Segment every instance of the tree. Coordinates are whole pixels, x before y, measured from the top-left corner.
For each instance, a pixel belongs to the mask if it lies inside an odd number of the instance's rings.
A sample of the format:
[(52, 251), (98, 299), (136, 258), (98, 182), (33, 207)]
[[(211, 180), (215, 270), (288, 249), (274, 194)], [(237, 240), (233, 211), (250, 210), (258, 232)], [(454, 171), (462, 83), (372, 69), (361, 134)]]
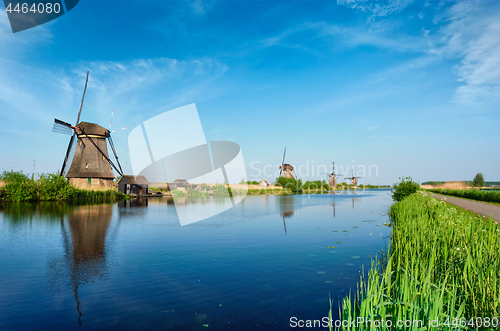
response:
[(392, 197), (394, 201), (400, 201), (411, 194), (415, 194), (420, 187), (420, 185), (419, 184), (413, 181), (411, 177), (402, 177), (400, 178), (401, 182), (399, 183), (394, 184), (394, 189), (391, 193)]
[(477, 173), (473, 180), (473, 186), (476, 187), (483, 187), (485, 184), (484, 178), (482, 173)]

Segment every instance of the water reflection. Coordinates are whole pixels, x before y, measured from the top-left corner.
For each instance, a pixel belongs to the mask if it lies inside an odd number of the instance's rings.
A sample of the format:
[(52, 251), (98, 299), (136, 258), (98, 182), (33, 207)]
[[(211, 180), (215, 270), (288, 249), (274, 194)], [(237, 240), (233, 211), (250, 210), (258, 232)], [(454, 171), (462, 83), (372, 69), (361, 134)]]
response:
[(66, 223), (61, 217), (61, 229), (65, 254), (65, 266), (68, 273), (69, 281), (76, 303), (76, 309), (79, 315), (78, 322), (81, 325), (82, 314), (80, 308), (80, 304), (78, 296), (78, 289), (80, 285), (88, 282), (92, 282), (105, 276), (107, 272), (106, 251), (106, 238), (110, 226), (112, 215), (112, 205), (100, 204), (102, 205), (90, 205), (77, 207), (68, 215)]
[(354, 209), (354, 202), (359, 200), (357, 199), (359, 198), (352, 198), (352, 209)]
[(336, 216), (335, 211), (336, 203), (335, 202), (330, 205), (333, 206), (333, 216), (335, 219)]
[(285, 219), (287, 218), (291, 218), (294, 214), (294, 210), (296, 209), (297, 199), (294, 198), (294, 196), (281, 196), (281, 199), (278, 200), (280, 213), (282, 217), (285, 235), (287, 235), (286, 223)]

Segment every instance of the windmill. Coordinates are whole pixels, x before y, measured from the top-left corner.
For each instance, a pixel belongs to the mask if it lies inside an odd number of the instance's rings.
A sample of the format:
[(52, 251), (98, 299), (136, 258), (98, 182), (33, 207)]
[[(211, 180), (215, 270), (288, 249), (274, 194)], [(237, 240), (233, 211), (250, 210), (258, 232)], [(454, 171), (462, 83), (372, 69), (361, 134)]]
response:
[(353, 173), (353, 168), (352, 171), (352, 177), (347, 178), (343, 177), (346, 179), (351, 179), (351, 183), (355, 188), (357, 185), (357, 178), (362, 178), (360, 177), (355, 177)]
[[(77, 143), (74, 155), (69, 169), (65, 177), (69, 179), (70, 184), (78, 187), (93, 186), (111, 186), (115, 177), (111, 168), (112, 166), (121, 176), (123, 174), (109, 130), (102, 127), (94, 123), (84, 122), (80, 122), (80, 117), (87, 87), (89, 73), (88, 71), (84, 90), (75, 126), (65, 122), (54, 118), (53, 132), (55, 132), (72, 135), (67, 150), (63, 163), (60, 175), (63, 176), (70, 153), (72, 149), (75, 136), (77, 137)], [(108, 156), (106, 139), (108, 139), (116, 160), (118, 167), (114, 164)]]
[(288, 178), (295, 178), (295, 175), (293, 171), (294, 167), (292, 165), (283, 163), (285, 162), (286, 147), (285, 146), (284, 153), (282, 163), (283, 164), (279, 167), (280, 169), (280, 173), (279, 177)]
[(329, 179), (328, 182), (329, 186), (335, 188), (337, 184), (337, 179), (340, 175), (339, 174), (335, 174), (334, 162), (333, 161), (332, 169), (332, 173), (322, 173), (324, 174), (328, 174)]

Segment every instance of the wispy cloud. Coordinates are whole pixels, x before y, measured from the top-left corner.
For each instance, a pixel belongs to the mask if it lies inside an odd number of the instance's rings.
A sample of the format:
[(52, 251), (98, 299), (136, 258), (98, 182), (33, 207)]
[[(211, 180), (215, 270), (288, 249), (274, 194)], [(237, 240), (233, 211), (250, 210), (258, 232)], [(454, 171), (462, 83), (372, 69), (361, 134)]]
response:
[(374, 2), (366, 0), (337, 0), (337, 4), (342, 5), (365, 12), (372, 12), (372, 18), (379, 17), (384, 17), (389, 15), (393, 13), (400, 12), (406, 7), (411, 4), (415, 0), (390, 0), (380, 1)]
[(439, 30), (433, 46), (436, 52), (450, 58), (458, 58), (460, 62), (456, 67), (456, 72), (459, 80), (467, 85), (457, 88), (454, 100), (469, 105), (483, 102), (487, 103), (498, 102), (500, 98), (498, 92), (500, 88), (500, 3), (496, 2), (474, 1), (463, 1), (452, 6), (440, 19), (445, 21), (445, 25)]

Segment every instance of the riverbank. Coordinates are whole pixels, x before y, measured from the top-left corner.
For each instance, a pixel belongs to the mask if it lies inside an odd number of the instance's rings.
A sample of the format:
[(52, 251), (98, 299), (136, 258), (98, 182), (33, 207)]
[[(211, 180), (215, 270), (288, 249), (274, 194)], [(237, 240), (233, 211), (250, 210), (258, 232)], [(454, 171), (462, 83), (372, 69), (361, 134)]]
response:
[[(476, 328), (481, 325), (492, 330), (496, 328), (491, 318), (499, 316), (500, 308), (500, 225), (478, 215), (438, 200), (420, 192), (408, 197), (393, 205), (389, 211), (392, 222), (391, 246), (386, 255), (378, 263), (373, 263), (367, 278), (361, 280), (357, 291), (344, 300), (342, 310), (342, 320), (355, 320), (361, 318), (376, 321), (376, 325), (363, 323), (353, 326), (341, 327), (342, 330), (388, 330), (388, 323), (397, 328), (398, 323), (410, 323), (413, 328), (422, 327), (427, 330), (458, 329)], [(500, 321), (496, 321), (498, 327)]]
[(111, 202), (130, 198), (129, 196), (118, 192), (116, 187), (108, 190), (87, 190), (76, 188), (70, 185), (66, 179), (56, 174), (41, 174), (38, 179), (31, 178), (21, 172), (14, 172), (5, 172), (1, 175), (1, 179), (4, 185), (0, 186), (0, 201), (24, 202), (41, 201), (60, 201), (83, 202)]

